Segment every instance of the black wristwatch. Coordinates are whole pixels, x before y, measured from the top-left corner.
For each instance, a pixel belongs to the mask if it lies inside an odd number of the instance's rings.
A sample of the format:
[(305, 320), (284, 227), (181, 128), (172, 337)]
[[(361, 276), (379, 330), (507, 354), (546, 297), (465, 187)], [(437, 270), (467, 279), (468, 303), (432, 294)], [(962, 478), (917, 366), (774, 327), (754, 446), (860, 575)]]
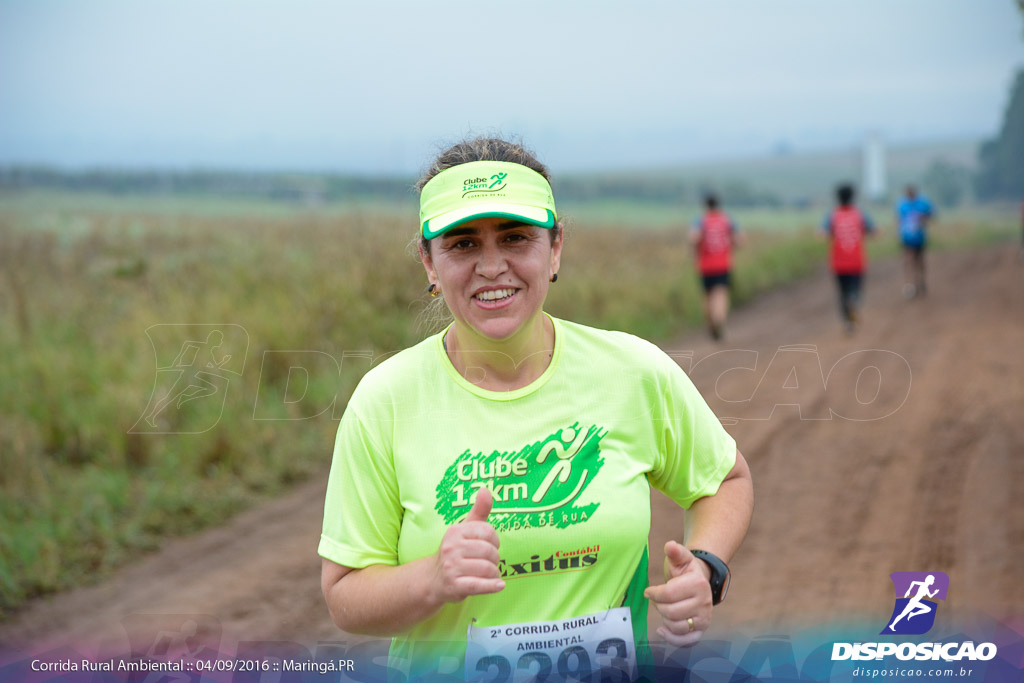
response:
[(727, 593), (731, 577), (731, 573), (726, 563), (712, 553), (701, 550), (691, 550), (691, 553), (697, 558), (707, 563), (711, 570), (710, 584), (714, 606), (720, 603), (725, 599)]

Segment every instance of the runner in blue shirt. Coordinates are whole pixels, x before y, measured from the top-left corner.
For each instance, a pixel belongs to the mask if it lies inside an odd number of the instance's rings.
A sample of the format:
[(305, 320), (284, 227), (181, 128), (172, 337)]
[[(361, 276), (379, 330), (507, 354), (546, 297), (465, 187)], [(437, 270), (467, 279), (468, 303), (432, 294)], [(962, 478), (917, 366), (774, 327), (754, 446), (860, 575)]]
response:
[(934, 214), (932, 206), (928, 199), (918, 194), (914, 185), (907, 185), (904, 197), (896, 207), (901, 242), (903, 246), (905, 282), (904, 287), (904, 297), (908, 299), (925, 295), (925, 273), (924, 252), (927, 240), (927, 228)]

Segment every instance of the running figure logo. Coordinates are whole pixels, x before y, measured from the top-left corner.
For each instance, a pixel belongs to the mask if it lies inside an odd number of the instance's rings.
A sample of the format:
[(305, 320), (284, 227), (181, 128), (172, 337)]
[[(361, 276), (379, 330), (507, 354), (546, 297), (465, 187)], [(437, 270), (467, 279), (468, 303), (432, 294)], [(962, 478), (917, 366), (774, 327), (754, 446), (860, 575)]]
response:
[(919, 635), (925, 633), (933, 627), (938, 604), (933, 599), (946, 600), (949, 583), (949, 578), (944, 572), (896, 572), (890, 575), (893, 582), (897, 597), (893, 611), (888, 624), (881, 634)]
[[(239, 325), (198, 325), (162, 324), (149, 327), (145, 332), (153, 345), (157, 366), (153, 392), (140, 418), (129, 431), (133, 433), (202, 433), (214, 427), (220, 419), (226, 397), (226, 391), (232, 375), (241, 377), (249, 344), (248, 333)], [(202, 410), (198, 422), (183, 421), (177, 418), (185, 405), (209, 402), (210, 410)]]

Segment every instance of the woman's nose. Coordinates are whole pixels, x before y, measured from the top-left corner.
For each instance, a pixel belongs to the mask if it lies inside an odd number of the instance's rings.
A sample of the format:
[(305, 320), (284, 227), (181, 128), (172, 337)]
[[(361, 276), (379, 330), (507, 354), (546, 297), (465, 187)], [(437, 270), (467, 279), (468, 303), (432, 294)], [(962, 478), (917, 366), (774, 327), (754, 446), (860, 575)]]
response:
[(506, 271), (508, 266), (506, 256), (496, 244), (485, 244), (480, 253), (480, 257), (477, 264), (477, 272), (485, 277), (489, 279), (494, 279)]

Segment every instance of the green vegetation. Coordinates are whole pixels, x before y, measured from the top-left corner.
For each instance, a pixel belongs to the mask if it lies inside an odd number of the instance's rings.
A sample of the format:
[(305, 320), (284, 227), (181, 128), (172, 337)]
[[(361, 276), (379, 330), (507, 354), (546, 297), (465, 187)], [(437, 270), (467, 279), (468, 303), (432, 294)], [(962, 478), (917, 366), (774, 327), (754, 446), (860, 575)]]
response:
[[(984, 142), (979, 149), (980, 167), (975, 179), (975, 187), (978, 197), (985, 200), (1000, 199), (1020, 200), (1024, 193), (1024, 70), (1019, 70), (1012, 85), (1000, 132), (996, 138)], [(1024, 0), (1018, 0), (1018, 5), (1024, 19)]]
[(995, 138), (984, 143), (980, 150), (980, 166), (975, 185), (978, 196), (983, 199), (1004, 199), (1019, 200), (1024, 194), (1024, 70), (1020, 70), (1017, 74), (1010, 93), (1010, 97), (999, 135)]
[(305, 206), (321, 206), (328, 203), (361, 201), (367, 198), (384, 201), (402, 201), (412, 196), (412, 179), (404, 178), (360, 176), (322, 173), (253, 173), (203, 170), (181, 171), (94, 169), (72, 172), (43, 167), (13, 167), (0, 170), (0, 189), (17, 192), (28, 190), (42, 190), (89, 193), (102, 193), (119, 197), (128, 196), (247, 199), (279, 202)]
[(951, 163), (942, 158), (932, 163), (921, 179), (921, 185), (924, 191), (941, 206), (950, 207), (956, 207), (961, 205), (971, 190), (973, 176), (966, 166)]
[[(237, 198), (182, 211), (157, 203), (152, 212), (136, 197), (103, 203), (94, 195), (59, 196), (51, 193), (7, 196), (0, 205), (0, 409), (0, 615), (8, 614), (28, 598), (91, 581), (172, 535), (185, 534), (222, 521), (241, 508), (314, 474), (322, 477), (330, 458), (338, 410), (367, 365), (342, 361), (346, 351), (369, 351), (379, 357), (423, 338), (416, 319), (426, 305), (425, 278), (410, 246), (415, 221), (395, 208), (379, 212), (362, 207), (262, 211), (263, 204), (230, 212)], [(551, 313), (596, 326), (626, 330), (654, 339), (665, 339), (700, 321), (700, 297), (692, 263), (677, 214), (655, 231), (645, 220), (608, 213), (599, 225), (583, 205), (568, 235), (561, 276), (549, 299)], [(247, 333), (249, 345), (244, 368), (228, 387), (222, 414), (216, 401), (195, 401), (163, 415), (162, 434), (133, 432), (157, 387), (157, 399), (169, 389), (155, 369), (168, 366), (181, 341), (166, 349), (151, 345), (146, 330), (171, 323), (189, 325), (185, 339), (202, 339), (208, 330), (200, 325), (237, 325)], [(825, 267), (825, 246), (814, 237), (820, 210), (774, 214), (763, 209), (746, 217), (750, 245), (737, 257), (737, 300)], [(944, 218), (943, 240), (978, 239), (974, 222)], [(993, 213), (981, 239), (1013, 233), (1011, 220)], [(309, 380), (305, 396), (292, 368), (306, 367)], [(311, 350), (342, 362), (340, 373), (323, 355), (313, 364)]]
[(74, 231), (85, 222), (69, 225), (66, 220), (70, 214), (81, 218), (91, 215), (136, 217), (140, 215), (173, 217), (276, 218), (290, 218), (309, 213), (320, 215), (348, 215), (359, 212), (396, 217), (407, 217), (416, 213), (415, 197), (411, 194), (402, 200), (388, 200), (371, 196), (330, 203), (276, 200), (262, 197), (251, 198), (210, 195), (193, 196), (165, 193), (152, 194), (138, 193), (116, 195), (98, 190), (71, 191), (49, 188), (31, 188), (23, 190), (0, 189), (0, 205), (6, 213), (30, 216), (31, 226), (63, 232), (69, 229)]

